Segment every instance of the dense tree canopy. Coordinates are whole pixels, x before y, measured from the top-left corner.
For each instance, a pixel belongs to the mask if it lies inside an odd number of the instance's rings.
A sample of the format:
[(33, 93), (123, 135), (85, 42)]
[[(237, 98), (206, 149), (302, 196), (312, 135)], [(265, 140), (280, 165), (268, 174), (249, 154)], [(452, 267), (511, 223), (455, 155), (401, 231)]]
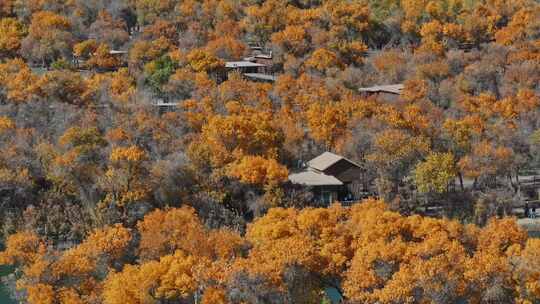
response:
[[(347, 303), (540, 303), (539, 241), (527, 237), (509, 215), (527, 199), (538, 200), (536, 189), (523, 188), (523, 175), (536, 174), (540, 165), (540, 3), (534, 0), (241, 0), (90, 0), (0, 0), (0, 244), (4, 244), (0, 264), (14, 264), (21, 298), (31, 304), (106, 303), (327, 303), (324, 289), (335, 288)], [(312, 158), (330, 150), (360, 165), (365, 197), (374, 197), (346, 208), (338, 204), (323, 206), (313, 200), (315, 190), (290, 183), (287, 177)], [(254, 79), (234, 64), (246, 60), (263, 65)], [(360, 88), (399, 84), (399, 94), (374, 93)]]

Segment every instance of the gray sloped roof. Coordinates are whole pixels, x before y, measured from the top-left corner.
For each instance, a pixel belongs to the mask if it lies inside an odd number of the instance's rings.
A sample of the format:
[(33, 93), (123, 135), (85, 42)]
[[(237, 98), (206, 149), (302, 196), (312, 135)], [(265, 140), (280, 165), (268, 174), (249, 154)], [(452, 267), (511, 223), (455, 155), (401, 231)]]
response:
[(325, 152), (311, 160), (307, 163), (309, 167), (315, 169), (319, 171), (323, 171), (330, 167), (341, 160), (345, 160), (354, 165), (358, 167), (362, 167), (361, 166), (354, 162), (342, 156), (329, 152)]
[(361, 92), (375, 93), (380, 92), (384, 92), (394, 94), (401, 94), (402, 89), (403, 91), (404, 85), (402, 84), (393, 84), (391, 85), (375, 85), (377, 86), (359, 88), (358, 90)]
[(292, 183), (305, 185), (310, 186), (318, 186), (339, 185), (343, 185), (343, 183), (333, 176), (328, 175), (310, 170), (306, 170), (301, 172), (289, 175), (289, 179)]
[(263, 67), (266, 65), (262, 64), (248, 61), (228, 61), (230, 62), (226, 62), (225, 67), (228, 68), (233, 68), (252, 67)]
[(272, 59), (272, 53), (268, 54), (259, 54), (255, 55), (255, 58), (266, 59)]
[(262, 80), (271, 81), (273, 82), (276, 81), (277, 77), (273, 75), (266, 74), (260, 73), (244, 73), (245, 76), (252, 79)]
[(128, 51), (122, 50), (110, 50), (109, 53), (110, 54), (114, 55), (115, 54), (128, 54)]

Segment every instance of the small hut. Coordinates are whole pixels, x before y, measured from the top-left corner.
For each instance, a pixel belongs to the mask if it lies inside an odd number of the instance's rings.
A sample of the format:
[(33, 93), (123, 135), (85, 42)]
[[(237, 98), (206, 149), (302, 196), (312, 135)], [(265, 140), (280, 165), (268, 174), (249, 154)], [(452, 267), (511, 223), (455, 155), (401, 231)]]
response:
[(317, 202), (328, 204), (337, 201), (346, 202), (350, 202), (358, 200), (364, 197), (366, 192), (366, 187), (363, 182), (364, 170), (360, 165), (342, 156), (330, 152), (326, 152), (307, 162), (306, 168), (299, 172), (289, 175), (289, 179), (292, 183), (306, 186), (311, 188)]

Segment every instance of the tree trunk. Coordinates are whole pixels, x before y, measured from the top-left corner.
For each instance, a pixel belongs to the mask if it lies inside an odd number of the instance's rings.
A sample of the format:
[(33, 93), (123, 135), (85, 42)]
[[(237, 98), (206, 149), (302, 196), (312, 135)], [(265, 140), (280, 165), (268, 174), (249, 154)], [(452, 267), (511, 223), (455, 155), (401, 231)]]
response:
[(458, 175), (460, 183), (460, 186), (463, 193), (465, 191), (463, 179), (463, 176), (461, 172), (459, 172)]

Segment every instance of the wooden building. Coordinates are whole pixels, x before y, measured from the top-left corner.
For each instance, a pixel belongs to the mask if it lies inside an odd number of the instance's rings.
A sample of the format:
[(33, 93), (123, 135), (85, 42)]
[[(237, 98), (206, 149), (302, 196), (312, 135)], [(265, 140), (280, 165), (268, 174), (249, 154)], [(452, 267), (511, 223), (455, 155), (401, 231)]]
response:
[(275, 82), (277, 79), (277, 77), (273, 75), (269, 74), (257, 73), (243, 73), (244, 77), (249, 80), (261, 82)]
[(250, 56), (250, 61), (253, 61), (257, 63), (264, 64), (268, 66), (272, 66), (273, 65), (273, 61), (272, 52), (268, 53), (270, 54), (256, 54), (251, 57)]
[(404, 87), (404, 84), (394, 84), (390, 85), (377, 85), (377, 86), (358, 88), (359, 93), (365, 97), (374, 96), (382, 101), (391, 102), (396, 101), (399, 97)]
[(329, 204), (336, 201), (345, 202), (350, 202), (358, 200), (365, 197), (367, 187), (364, 183), (364, 169), (358, 164), (342, 156), (330, 152), (326, 152), (307, 162), (306, 168), (299, 172), (289, 175), (289, 179), (292, 183), (306, 186), (311, 188), (317, 202)]
[(225, 67), (226, 68), (228, 72), (233, 71), (237, 71), (241, 73), (264, 73), (267, 66), (264, 64), (248, 61), (228, 61), (230, 62), (226, 62)]

